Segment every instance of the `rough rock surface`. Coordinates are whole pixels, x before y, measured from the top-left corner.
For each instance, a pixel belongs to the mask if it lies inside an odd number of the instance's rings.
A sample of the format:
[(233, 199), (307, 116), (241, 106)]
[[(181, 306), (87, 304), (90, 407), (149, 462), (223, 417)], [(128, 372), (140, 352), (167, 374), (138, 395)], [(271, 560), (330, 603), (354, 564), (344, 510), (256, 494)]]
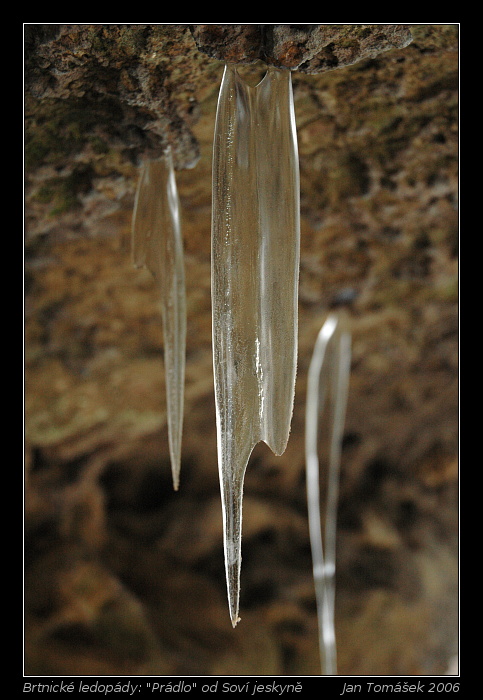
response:
[[(343, 452), (337, 550), (337, 636), (340, 674), (443, 674), (457, 647), (458, 224), (458, 28), (450, 25), (107, 25), (25, 25), (25, 400), (26, 434), (25, 517), (26, 673), (40, 675), (87, 674), (318, 675), (317, 628), (306, 510), (304, 463), (304, 405), (308, 365), (315, 338), (328, 309), (344, 306), (350, 314), (353, 334), (352, 376)], [(241, 623), (232, 630), (225, 597), (212, 377), (210, 287), (211, 149), (217, 95), (224, 60), (237, 61), (252, 80), (265, 71), (261, 60), (292, 69), (300, 155), (302, 220), (299, 363), (292, 431), (286, 454), (275, 458), (263, 444), (254, 450), (245, 481)], [(132, 268), (129, 249), (130, 221), (140, 162), (159, 153), (169, 142), (174, 150), (183, 216), (188, 298), (188, 332), (185, 429), (180, 491), (173, 493), (168, 455), (164, 393), (163, 344), (157, 288), (147, 272)]]
[(194, 25), (192, 32), (199, 50), (218, 60), (239, 63), (251, 63), (257, 60), (279, 67), (306, 73), (316, 73), (353, 64), (364, 59), (371, 58), (389, 49), (404, 47), (411, 42), (412, 36), (408, 25)]

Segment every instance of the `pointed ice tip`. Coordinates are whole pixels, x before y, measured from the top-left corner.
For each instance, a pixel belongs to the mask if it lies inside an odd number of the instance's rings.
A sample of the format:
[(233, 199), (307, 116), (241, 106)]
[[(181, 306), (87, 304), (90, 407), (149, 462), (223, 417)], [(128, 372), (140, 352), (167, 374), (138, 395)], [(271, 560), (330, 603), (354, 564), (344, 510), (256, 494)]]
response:
[(231, 620), (233, 628), (235, 628), (238, 623), (239, 621), (240, 623), (241, 618), (236, 614)]
[(181, 467), (180, 459), (175, 457), (171, 456), (171, 471), (173, 487), (174, 491), (179, 491)]

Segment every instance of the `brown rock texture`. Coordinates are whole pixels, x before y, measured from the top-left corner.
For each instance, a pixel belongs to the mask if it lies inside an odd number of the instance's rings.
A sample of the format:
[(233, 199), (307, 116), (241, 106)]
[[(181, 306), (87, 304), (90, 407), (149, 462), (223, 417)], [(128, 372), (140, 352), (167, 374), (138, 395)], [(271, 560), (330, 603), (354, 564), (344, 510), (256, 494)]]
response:
[[(427, 675), (444, 673), (457, 650), (458, 624), (458, 25), (51, 25), (29, 24), (25, 30), (25, 672), (34, 675), (319, 675), (318, 640), (305, 491), (304, 418), (307, 373), (314, 342), (328, 310), (344, 307), (351, 317), (353, 343), (350, 393), (342, 455), (337, 554), (336, 625), (339, 671), (342, 675)], [(302, 226), (299, 319), (299, 362), (292, 432), (286, 454), (275, 458), (263, 444), (256, 447), (246, 472), (240, 624), (232, 630), (225, 595), (212, 371), (210, 280), (211, 150), (218, 90), (225, 60), (237, 62), (250, 80), (262, 76), (268, 63), (292, 70), (300, 158)], [(149, 273), (131, 266), (129, 243), (133, 199), (142, 160), (158, 156), (168, 143), (174, 152), (183, 217), (188, 311), (185, 425), (180, 491), (172, 490), (167, 441), (162, 332), (158, 291)]]
[(408, 25), (381, 25), (195, 25), (192, 29), (193, 36), (200, 51), (216, 59), (236, 63), (252, 63), (258, 60), (279, 67), (306, 73), (316, 73), (353, 64), (364, 59), (371, 58), (389, 49), (404, 47), (411, 42), (412, 36)]

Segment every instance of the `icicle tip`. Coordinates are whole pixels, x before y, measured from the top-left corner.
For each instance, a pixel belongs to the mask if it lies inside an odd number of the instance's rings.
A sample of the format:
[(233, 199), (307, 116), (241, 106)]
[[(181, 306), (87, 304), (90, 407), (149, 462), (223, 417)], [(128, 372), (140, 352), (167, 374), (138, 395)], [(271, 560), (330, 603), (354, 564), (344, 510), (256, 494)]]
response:
[(172, 468), (172, 477), (173, 489), (176, 493), (179, 489), (180, 483), (180, 469), (178, 468), (179, 469)]

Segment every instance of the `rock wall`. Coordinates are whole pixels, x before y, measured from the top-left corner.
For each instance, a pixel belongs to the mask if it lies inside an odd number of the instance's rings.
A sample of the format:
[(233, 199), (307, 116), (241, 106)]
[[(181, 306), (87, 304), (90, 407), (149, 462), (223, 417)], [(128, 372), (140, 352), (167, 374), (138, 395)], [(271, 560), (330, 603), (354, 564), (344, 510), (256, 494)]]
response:
[[(457, 649), (458, 480), (458, 26), (447, 25), (32, 25), (25, 25), (25, 665), (27, 674), (132, 675), (318, 675), (317, 625), (306, 508), (304, 452), (304, 410), (308, 366), (316, 336), (328, 310), (344, 306), (351, 318), (353, 342), (350, 394), (343, 448), (338, 530), (336, 624), (340, 675), (443, 674)], [(299, 323), (299, 363), (292, 431), (286, 454), (275, 458), (263, 444), (256, 447), (246, 473), (240, 625), (232, 630), (225, 595), (212, 373), (210, 283), (211, 151), (217, 94), (225, 60), (237, 62), (250, 80), (258, 80), (268, 63), (292, 70), (300, 159), (302, 224)], [(141, 162), (159, 154), (169, 142), (174, 152), (183, 217), (188, 306), (188, 333), (185, 421), (180, 491), (172, 490), (167, 441), (162, 333), (158, 292), (150, 273), (132, 267), (129, 246), (131, 212)]]

